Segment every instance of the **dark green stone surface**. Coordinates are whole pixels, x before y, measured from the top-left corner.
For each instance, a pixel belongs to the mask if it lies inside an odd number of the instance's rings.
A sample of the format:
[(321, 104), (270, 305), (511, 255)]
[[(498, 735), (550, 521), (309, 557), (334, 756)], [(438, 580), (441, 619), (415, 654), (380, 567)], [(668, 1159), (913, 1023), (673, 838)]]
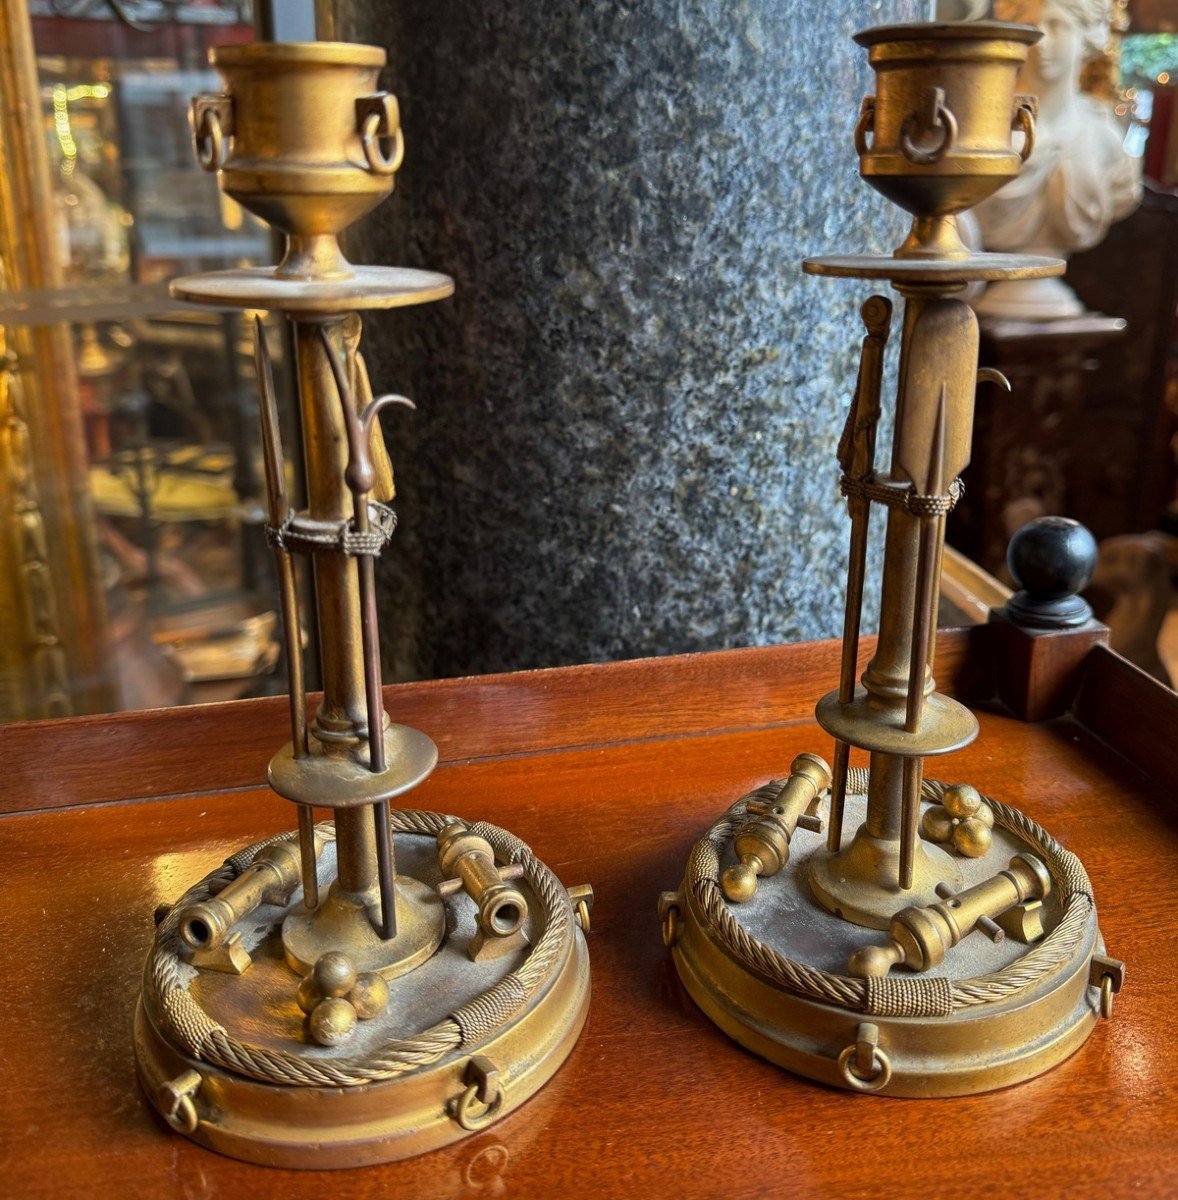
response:
[[(834, 453), (855, 377), (865, 285), (805, 278), (798, 263), (808, 253), (891, 249), (905, 224), (858, 176), (850, 134), (871, 74), (849, 35), (860, 27), (925, 15), (914, 0), (831, 5), (769, 0), (515, 0), (364, 0), (343, 13), (340, 34), (389, 48), (386, 83), (400, 97), (407, 152), (394, 197), (355, 230), (348, 247), (355, 260), (428, 267), (454, 275), (457, 296), (430, 309), (370, 317), (365, 343), (375, 387), (412, 394), (420, 410), (385, 423), (398, 475), (400, 531), (380, 570), (385, 657), (396, 675), (444, 675), (770, 643), (840, 634), (847, 531)], [(874, 570), (864, 624), (875, 621)]]

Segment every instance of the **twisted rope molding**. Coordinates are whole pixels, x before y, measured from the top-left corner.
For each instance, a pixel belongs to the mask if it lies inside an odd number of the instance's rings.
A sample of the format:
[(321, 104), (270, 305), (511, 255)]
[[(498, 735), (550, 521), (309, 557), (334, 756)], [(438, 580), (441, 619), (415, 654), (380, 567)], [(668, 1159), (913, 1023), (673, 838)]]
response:
[[(960, 1009), (1002, 1001), (1030, 986), (1069, 960), (1084, 934), (1094, 904), (1090, 881), (1078, 857), (1061, 847), (1049, 833), (1023, 813), (983, 795), (993, 813), (996, 825), (1032, 844), (1045, 861), (1063, 905), (1060, 920), (1047, 936), (1019, 960), (992, 974), (958, 981), (935, 977), (911, 976), (868, 980), (834, 974), (791, 959), (749, 934), (735, 917), (719, 886), (720, 854), (744, 820), (751, 800), (773, 801), (785, 782), (777, 779), (738, 800), (693, 847), (686, 869), (685, 888), (694, 898), (707, 926), (735, 957), (778, 986), (805, 997), (852, 1010), (880, 1016), (947, 1016)], [(854, 767), (848, 772), (847, 793), (860, 795), (866, 791), (870, 772)], [(928, 802), (940, 803), (947, 784), (925, 779), (921, 796)]]
[[(187, 966), (180, 956), (179, 915), (188, 905), (201, 901), (238, 876), (264, 846), (293, 837), (290, 833), (274, 836), (241, 850), (186, 892), (161, 921), (146, 964), (144, 993), (158, 1012), (165, 1036), (193, 1058), (263, 1082), (289, 1086), (350, 1086), (385, 1081), (430, 1065), (450, 1051), (485, 1040), (486, 1036), (511, 1019), (565, 958), (573, 932), (574, 915), (566, 890), (523, 841), (494, 825), (478, 823), (469, 827), (492, 845), (500, 862), (519, 864), (543, 911), (543, 931), (519, 968), (427, 1030), (408, 1038), (390, 1039), (364, 1056), (337, 1060), (313, 1059), (240, 1041), (218, 1024), (193, 998), (181, 968)], [(435, 835), (458, 818), (420, 810), (393, 810), (390, 821), (394, 832)], [(334, 824), (326, 821), (316, 828), (325, 840), (335, 840)]]

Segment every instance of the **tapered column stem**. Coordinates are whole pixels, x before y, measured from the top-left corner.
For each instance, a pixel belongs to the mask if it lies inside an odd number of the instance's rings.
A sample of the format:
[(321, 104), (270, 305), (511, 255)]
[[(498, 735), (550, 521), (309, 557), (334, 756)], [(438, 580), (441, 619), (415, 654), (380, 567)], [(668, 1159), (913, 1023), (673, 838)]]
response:
[[(314, 555), (314, 572), (323, 676), (323, 699), (313, 724), (313, 734), (330, 753), (355, 755), (357, 745), (368, 742), (369, 728), (358, 560), (337, 551)], [(294, 321), (294, 330), (307, 469), (308, 518), (336, 525), (353, 516), (353, 497), (345, 479), (348, 462), (346, 425), (326, 346), (342, 355), (345, 314), (322, 321)], [(374, 904), (378, 894), (378, 874), (371, 813), (368, 808), (359, 814), (342, 808), (336, 812), (338, 877), (336, 886), (341, 894), (357, 904)]]

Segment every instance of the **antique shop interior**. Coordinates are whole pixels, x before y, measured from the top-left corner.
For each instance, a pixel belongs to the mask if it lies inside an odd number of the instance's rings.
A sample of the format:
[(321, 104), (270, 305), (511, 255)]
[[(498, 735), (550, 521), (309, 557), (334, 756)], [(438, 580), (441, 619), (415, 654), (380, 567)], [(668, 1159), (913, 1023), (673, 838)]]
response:
[(1178, 921), (1164, 887), (1178, 862), (1178, 0), (0, 0), (0, 943), (16, 992), (0, 1034), (0, 1171), (8, 1197), (171, 1196), (691, 1197), (1178, 1197), (1173, 965)]

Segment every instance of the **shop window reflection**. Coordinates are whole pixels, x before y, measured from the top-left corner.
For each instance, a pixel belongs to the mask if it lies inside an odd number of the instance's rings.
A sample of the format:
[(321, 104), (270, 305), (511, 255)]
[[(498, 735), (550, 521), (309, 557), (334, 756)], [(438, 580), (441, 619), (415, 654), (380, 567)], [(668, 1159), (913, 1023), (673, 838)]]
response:
[[(269, 261), (272, 250), (267, 229), (218, 190), (215, 179), (196, 168), (187, 131), (187, 104), (194, 93), (218, 90), (218, 78), (206, 66), (209, 44), (255, 39), (249, 6), (241, 3), (141, 4), (54, 3), (33, 1), (28, 7), (47, 173), (47, 205), (34, 213), (57, 261), (52, 289), (18, 278), (0, 298), (0, 325), (36, 328), (59, 314), (68, 322), (72, 385), (49, 397), (67, 409), (83, 444), (89, 505), (87, 554), (97, 561), (96, 588), (105, 615), (102, 654), (107, 686), (101, 707), (135, 709), (275, 693), (285, 690), (270, 556), (267, 549), (250, 325), (254, 314), (218, 314), (188, 309), (167, 297), (166, 282), (176, 275)], [(13, 702), (0, 718), (50, 715), (94, 706), (58, 703), (52, 712), (31, 692), (28, 704)], [(28, 354), (18, 363), (29, 389), (37, 389), (36, 364)], [(42, 486), (40, 504), (54, 502)]]

